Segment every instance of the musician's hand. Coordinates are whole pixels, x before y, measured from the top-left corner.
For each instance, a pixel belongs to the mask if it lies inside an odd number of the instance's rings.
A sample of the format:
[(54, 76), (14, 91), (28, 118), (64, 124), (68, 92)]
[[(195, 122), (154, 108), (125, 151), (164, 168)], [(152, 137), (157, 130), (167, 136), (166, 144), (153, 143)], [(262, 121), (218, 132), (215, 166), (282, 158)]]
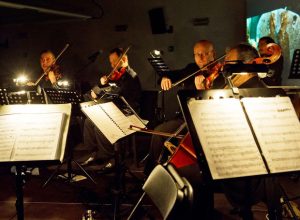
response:
[(103, 85), (107, 84), (108, 80), (109, 79), (105, 76), (104, 76), (102, 77), (101, 77), (100, 81), (101, 85)]
[(96, 99), (97, 97), (96, 93), (92, 90), (91, 91), (91, 95), (93, 99)]
[(195, 85), (197, 90), (204, 90), (205, 88), (204, 82), (205, 78), (203, 75), (198, 75), (200, 76), (196, 76), (194, 80)]
[(29, 86), (35, 86), (35, 83), (31, 82), (27, 82), (26, 85)]
[(53, 71), (49, 71), (48, 73), (48, 77), (52, 84), (56, 83), (57, 81), (55, 75)]
[(172, 84), (171, 80), (169, 78), (165, 77), (163, 77), (161, 81), (161, 86), (162, 90), (169, 90), (171, 88)]

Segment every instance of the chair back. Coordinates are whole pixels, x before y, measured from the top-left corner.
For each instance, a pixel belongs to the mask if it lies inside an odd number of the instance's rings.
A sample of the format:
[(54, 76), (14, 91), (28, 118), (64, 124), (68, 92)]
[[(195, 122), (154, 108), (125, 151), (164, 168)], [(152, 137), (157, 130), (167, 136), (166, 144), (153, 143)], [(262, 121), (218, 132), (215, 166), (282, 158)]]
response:
[(188, 181), (183, 177), (179, 175), (174, 167), (170, 164), (165, 166), (157, 165), (150, 174), (145, 183), (143, 187), (144, 192), (148, 195), (154, 204), (158, 209), (163, 219), (167, 218), (176, 204), (179, 203), (183, 204), (184, 202), (185, 207), (191, 207), (193, 199), (193, 191), (192, 187)]

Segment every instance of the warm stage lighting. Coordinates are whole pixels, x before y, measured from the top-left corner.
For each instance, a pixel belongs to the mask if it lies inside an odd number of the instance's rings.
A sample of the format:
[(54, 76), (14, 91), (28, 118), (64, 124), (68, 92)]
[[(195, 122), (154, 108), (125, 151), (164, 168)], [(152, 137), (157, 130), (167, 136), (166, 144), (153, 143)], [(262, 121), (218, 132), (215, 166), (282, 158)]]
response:
[(60, 80), (57, 82), (58, 86), (66, 88), (70, 86), (69, 81), (65, 80)]
[(12, 80), (17, 84), (15, 85), (25, 85), (28, 80), (28, 78), (24, 75), (20, 75), (20, 76)]
[(154, 58), (159, 58), (163, 53), (163, 51), (154, 49), (155, 50), (150, 51), (150, 55)]

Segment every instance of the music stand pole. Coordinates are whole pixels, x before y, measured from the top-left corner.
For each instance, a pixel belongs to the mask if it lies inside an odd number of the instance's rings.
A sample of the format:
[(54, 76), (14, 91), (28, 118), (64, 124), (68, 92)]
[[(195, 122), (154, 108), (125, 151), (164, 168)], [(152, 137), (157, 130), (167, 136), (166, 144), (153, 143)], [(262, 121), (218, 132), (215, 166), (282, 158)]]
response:
[(113, 146), (114, 148), (115, 166), (115, 189), (113, 189), (114, 199), (114, 213), (113, 219), (116, 220), (120, 219), (120, 198), (122, 191), (122, 174), (123, 176), (122, 169), (120, 150), (121, 144), (120, 142), (123, 140), (119, 140), (121, 141), (117, 141)]
[(16, 165), (16, 174), (15, 172), (16, 178), (16, 203), (17, 219), (20, 220), (24, 220), (24, 212), (23, 189), (23, 179), (22, 174), (21, 165)]

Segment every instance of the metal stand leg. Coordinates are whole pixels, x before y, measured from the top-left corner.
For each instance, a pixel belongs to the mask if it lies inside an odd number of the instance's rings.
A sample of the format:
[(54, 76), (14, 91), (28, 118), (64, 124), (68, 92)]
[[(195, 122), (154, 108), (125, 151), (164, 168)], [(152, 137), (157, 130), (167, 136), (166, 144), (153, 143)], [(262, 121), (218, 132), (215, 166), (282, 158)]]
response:
[(26, 174), (22, 173), (21, 167), (20, 165), (16, 165), (16, 203), (17, 219), (20, 220), (24, 220), (24, 209), (23, 192), (23, 177), (24, 176), (21, 176)]
[[(73, 175), (72, 162), (74, 162), (87, 177), (95, 184), (97, 184), (97, 183), (88, 173), (78, 162), (74, 160), (70, 157), (67, 161), (67, 176), (66, 178), (68, 182), (72, 182), (74, 176)], [(49, 182), (50, 182), (60, 169), (63, 164), (59, 164), (56, 169), (50, 176), (43, 185), (42, 188), (46, 187)]]
[(280, 189), (282, 193), (283, 203), (286, 204), (292, 216), (292, 219), (297, 220), (298, 220), (298, 218), (294, 211), (294, 210), (289, 201), (291, 201), (288, 198), (288, 197), (284, 189), (280, 183), (279, 185)]
[(113, 219), (116, 220), (120, 219), (120, 200), (122, 192), (123, 175), (122, 162), (122, 158), (120, 152), (120, 147), (123, 145), (119, 142), (121, 141), (119, 141), (114, 144), (115, 162), (115, 187), (113, 191), (114, 197), (114, 205), (113, 210), (114, 208), (114, 214)]

